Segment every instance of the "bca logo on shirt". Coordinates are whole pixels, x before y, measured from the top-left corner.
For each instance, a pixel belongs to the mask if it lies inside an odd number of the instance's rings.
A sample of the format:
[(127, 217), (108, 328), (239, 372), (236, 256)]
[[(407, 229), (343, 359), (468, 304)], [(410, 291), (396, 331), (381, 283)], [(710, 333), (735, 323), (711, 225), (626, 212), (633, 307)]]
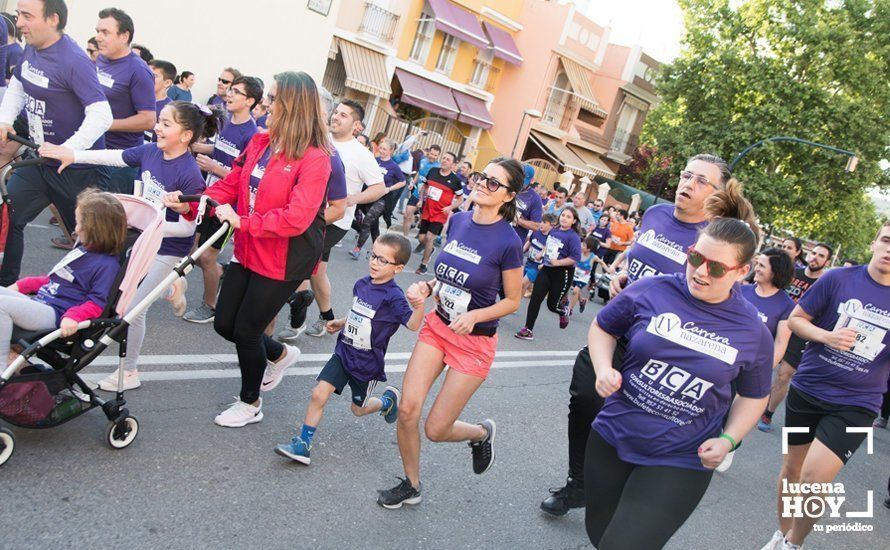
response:
[(714, 384), (694, 376), (688, 372), (678, 367), (670, 365), (664, 362), (652, 359), (641, 369), (641, 374), (674, 393), (679, 392), (682, 396), (686, 397), (698, 402)]

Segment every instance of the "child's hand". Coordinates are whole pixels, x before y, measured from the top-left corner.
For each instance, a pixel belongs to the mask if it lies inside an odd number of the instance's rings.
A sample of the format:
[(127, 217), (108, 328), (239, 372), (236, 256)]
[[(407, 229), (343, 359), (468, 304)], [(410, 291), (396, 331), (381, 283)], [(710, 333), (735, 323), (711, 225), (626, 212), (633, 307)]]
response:
[(48, 143), (44, 143), (39, 149), (38, 151), (41, 157), (54, 159), (60, 161), (61, 163), (57, 171), (61, 174), (65, 168), (74, 163), (74, 152), (72, 149)]
[(198, 165), (201, 170), (215, 174), (214, 169), (219, 165), (212, 158), (204, 154), (200, 153), (195, 156)]
[(168, 193), (164, 195), (163, 200), (165, 207), (178, 213), (182, 214), (187, 213), (190, 209), (190, 205), (187, 203), (181, 203), (178, 198), (182, 195), (182, 191), (173, 191), (175, 192)]
[(429, 287), (424, 283), (413, 283), (408, 289), (406, 293), (406, 298), (408, 299), (409, 303), (413, 309), (417, 309), (422, 306), (429, 293)]
[(346, 324), (346, 318), (332, 320), (327, 322), (325, 326), (327, 333), (332, 334), (338, 332), (343, 329)]
[(62, 336), (65, 337), (71, 336), (73, 334), (77, 331), (78, 322), (68, 317), (64, 317), (61, 321), (60, 326)]

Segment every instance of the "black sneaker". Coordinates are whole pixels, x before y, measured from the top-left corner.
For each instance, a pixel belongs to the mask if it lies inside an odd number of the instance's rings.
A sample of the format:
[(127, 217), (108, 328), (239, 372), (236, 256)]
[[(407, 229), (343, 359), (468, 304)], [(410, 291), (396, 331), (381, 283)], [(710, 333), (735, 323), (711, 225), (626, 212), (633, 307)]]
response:
[(582, 508), (586, 505), (583, 485), (571, 477), (568, 477), (566, 485), (558, 489), (550, 489), (551, 495), (544, 500), (540, 506), (541, 510), (553, 516), (564, 516), (570, 509), (577, 508)]
[(494, 421), (490, 419), (486, 419), (480, 425), (484, 427), (489, 434), (481, 441), (469, 443), (472, 451), (472, 456), (473, 470), (475, 474), (482, 474), (489, 470), (495, 461), (494, 444), (496, 433), (496, 425)]
[(422, 253), (425, 247), (425, 243), (421, 241), (418, 244), (415, 248), (413, 252), (416, 253)]
[(401, 480), (400, 484), (391, 489), (378, 491), (379, 495), (377, 502), (380, 506), (389, 509), (396, 509), (401, 508), (403, 504), (410, 504), (412, 505), (420, 503), (422, 499), (421, 495), (422, 483), (419, 488), (414, 488), (410, 481), (406, 478), (398, 478)]
[(423, 275), (428, 273), (428, 271), (427, 267), (423, 264), (422, 264), (415, 270), (415, 274)]
[(308, 309), (314, 299), (314, 292), (308, 289), (303, 291), (295, 292), (289, 301), (290, 305), (290, 327), (295, 328), (304, 326), (306, 321)]
[(888, 498), (884, 500), (884, 506), (889, 509), (890, 509), (890, 497), (888, 497)]

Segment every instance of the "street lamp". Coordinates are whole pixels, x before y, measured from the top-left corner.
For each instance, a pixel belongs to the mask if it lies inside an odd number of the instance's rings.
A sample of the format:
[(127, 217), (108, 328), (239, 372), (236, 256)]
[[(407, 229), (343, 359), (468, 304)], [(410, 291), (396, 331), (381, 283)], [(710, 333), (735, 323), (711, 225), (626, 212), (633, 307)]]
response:
[(543, 115), (539, 110), (533, 109), (526, 109), (523, 114), (514, 144), (514, 145), (511, 151), (511, 156), (516, 157), (516, 151), (521, 134), (522, 134), (524, 123), (526, 116), (530, 117), (534, 119), (540, 119)]
[(831, 146), (802, 139), (788, 136), (776, 136), (761, 140), (745, 148), (730, 164), (730, 170), (733, 171), (742, 158), (755, 148), (767, 142), (789, 141), (791, 142), (800, 143), (814, 147), (825, 149), (849, 156), (845, 169), (846, 174), (854, 172), (858, 164), (859, 159), (856, 153)]

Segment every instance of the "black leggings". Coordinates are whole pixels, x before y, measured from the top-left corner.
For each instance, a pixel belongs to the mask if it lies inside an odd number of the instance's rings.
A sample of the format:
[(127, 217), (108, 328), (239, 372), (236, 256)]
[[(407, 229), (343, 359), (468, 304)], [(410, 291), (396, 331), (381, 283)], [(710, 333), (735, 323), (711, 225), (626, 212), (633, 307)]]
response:
[(890, 389), (884, 394), (881, 408), (881, 412), (880, 416), (885, 419), (890, 418)]
[(559, 304), (567, 294), (572, 284), (574, 273), (574, 266), (564, 267), (541, 266), (533, 287), (532, 293), (528, 307), (525, 327), (532, 331), (541, 306), (546, 297), (548, 309), (555, 313), (560, 313)]
[(215, 331), (228, 341), (235, 343), (242, 377), (240, 400), (246, 403), (255, 403), (259, 398), (260, 388), (267, 363), (280, 357), (284, 347), (264, 333), (266, 327), (274, 318), (302, 281), (279, 281), (262, 276), (249, 270), (239, 263), (231, 262), (227, 270), (220, 289), (214, 324)]
[(385, 199), (381, 198), (372, 204), (368, 209), (365, 214), (359, 231), (358, 240), (356, 244), (356, 248), (362, 248), (370, 235), (374, 241), (379, 235), (379, 220), (384, 211), (386, 204)]
[(636, 465), (622, 461), (614, 448), (603, 439), (596, 430), (591, 430), (587, 445), (585, 466), (586, 528), (590, 541), (599, 550), (629, 550), (662, 548), (693, 513), (708, 487), (714, 472), (673, 467)]

